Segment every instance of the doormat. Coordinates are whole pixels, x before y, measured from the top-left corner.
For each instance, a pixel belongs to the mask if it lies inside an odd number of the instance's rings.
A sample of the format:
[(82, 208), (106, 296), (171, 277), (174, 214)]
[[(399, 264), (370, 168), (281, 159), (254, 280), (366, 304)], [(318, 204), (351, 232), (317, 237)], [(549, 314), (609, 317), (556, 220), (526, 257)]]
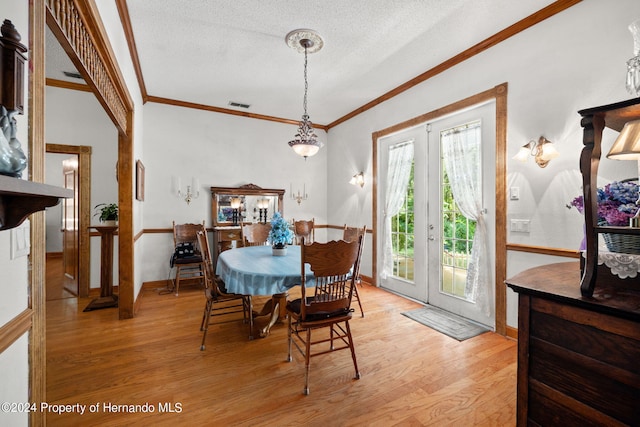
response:
[(436, 307), (427, 305), (421, 308), (401, 313), (405, 316), (420, 323), (455, 339), (461, 341), (468, 339), (488, 331), (490, 331), (490, 329), (472, 322), (462, 317)]

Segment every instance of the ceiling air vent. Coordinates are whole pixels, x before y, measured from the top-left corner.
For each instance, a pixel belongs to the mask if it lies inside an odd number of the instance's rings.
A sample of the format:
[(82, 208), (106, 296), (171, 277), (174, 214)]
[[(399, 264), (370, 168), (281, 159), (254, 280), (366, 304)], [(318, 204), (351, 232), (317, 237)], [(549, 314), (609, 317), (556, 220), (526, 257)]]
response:
[(63, 74), (68, 77), (78, 79), (84, 80), (82, 76), (82, 75), (77, 72), (75, 72), (63, 71)]
[(229, 101), (228, 105), (234, 107), (242, 108), (246, 109), (250, 108), (250, 104), (246, 104), (232, 101)]

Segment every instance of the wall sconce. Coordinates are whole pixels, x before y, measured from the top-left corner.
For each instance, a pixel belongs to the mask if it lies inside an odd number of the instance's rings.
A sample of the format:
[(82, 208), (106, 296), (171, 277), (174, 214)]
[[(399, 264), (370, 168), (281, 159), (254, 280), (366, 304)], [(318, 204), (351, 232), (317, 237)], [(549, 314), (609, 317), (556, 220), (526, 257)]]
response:
[(233, 225), (238, 225), (239, 211), (242, 201), (240, 198), (232, 198), (230, 202), (230, 205), (232, 209), (232, 219)]
[(181, 186), (181, 180), (178, 176), (177, 178), (173, 178), (173, 186), (176, 193), (177, 197), (184, 197), (185, 202), (189, 205), (192, 200), (199, 198), (199, 180), (195, 178), (192, 178), (192, 184), (186, 186), (186, 192), (183, 192)]
[(306, 184), (303, 184), (303, 191), (301, 195), (299, 188), (296, 194), (293, 193), (292, 184), (290, 187), (291, 195), (291, 199), (296, 200), (297, 204), (300, 205), (302, 200), (303, 201), (308, 199), (308, 195), (306, 192)]
[(546, 167), (550, 160), (559, 156), (559, 153), (549, 140), (542, 136), (541, 136), (537, 142), (532, 140), (520, 148), (519, 152), (512, 159), (523, 162), (527, 161), (529, 155), (535, 157), (535, 160), (539, 167), (543, 168)]
[[(614, 143), (607, 156), (607, 158), (618, 160), (636, 160), (638, 163), (638, 172), (640, 176), (640, 120), (634, 120), (626, 123)], [(640, 209), (638, 209), (635, 216), (630, 219), (630, 227), (640, 227)], [(640, 191), (636, 205), (640, 206)]]
[(259, 211), (259, 222), (262, 223), (266, 223), (268, 215), (269, 199), (263, 198), (265, 199), (258, 199), (257, 203), (257, 207)]
[(364, 173), (361, 171), (353, 176), (350, 180), (349, 183), (353, 185), (358, 185), (362, 188), (364, 185)]

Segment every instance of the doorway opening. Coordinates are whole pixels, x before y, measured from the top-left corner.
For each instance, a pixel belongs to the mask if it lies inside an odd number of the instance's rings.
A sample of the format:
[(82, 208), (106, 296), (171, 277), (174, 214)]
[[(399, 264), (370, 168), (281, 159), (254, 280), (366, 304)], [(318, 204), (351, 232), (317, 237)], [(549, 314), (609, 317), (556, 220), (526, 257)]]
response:
[[(54, 144), (46, 144), (47, 182), (60, 181), (60, 186), (74, 189), (74, 199), (66, 199), (64, 203), (52, 208), (46, 212), (47, 278), (47, 300), (73, 297), (77, 296), (84, 297), (89, 296), (90, 278), (90, 235), (89, 231), (91, 210), (91, 147)], [(52, 282), (50, 290), (49, 278)]]

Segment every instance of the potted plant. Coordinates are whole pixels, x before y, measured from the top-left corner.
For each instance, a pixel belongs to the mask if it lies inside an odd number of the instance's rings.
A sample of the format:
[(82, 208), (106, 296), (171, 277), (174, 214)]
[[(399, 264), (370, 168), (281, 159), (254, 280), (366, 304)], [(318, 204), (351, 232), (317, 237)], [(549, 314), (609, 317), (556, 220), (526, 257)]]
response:
[(98, 216), (100, 222), (106, 225), (115, 225), (118, 220), (118, 205), (115, 203), (102, 203), (95, 206), (94, 208), (96, 211), (93, 217)]
[(286, 255), (286, 245), (290, 244), (294, 236), (289, 224), (281, 215), (280, 212), (276, 212), (271, 221), (271, 229), (268, 236), (268, 241), (272, 244), (273, 256), (281, 256)]

